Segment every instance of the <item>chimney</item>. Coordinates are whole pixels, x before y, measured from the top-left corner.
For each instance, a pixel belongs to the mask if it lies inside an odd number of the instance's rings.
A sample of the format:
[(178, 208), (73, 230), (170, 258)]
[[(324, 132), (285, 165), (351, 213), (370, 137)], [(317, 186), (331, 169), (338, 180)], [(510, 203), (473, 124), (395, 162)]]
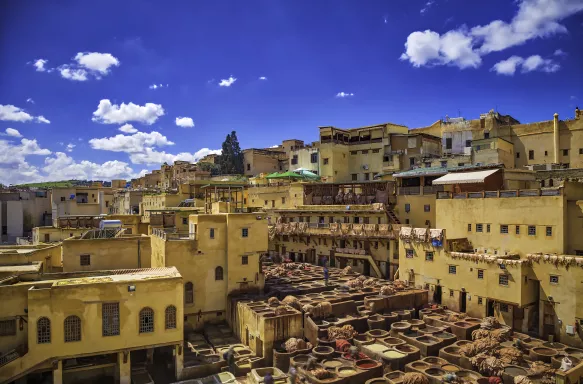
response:
[(559, 158), (559, 117), (558, 113), (555, 113), (554, 116), (554, 161), (555, 165), (560, 163)]

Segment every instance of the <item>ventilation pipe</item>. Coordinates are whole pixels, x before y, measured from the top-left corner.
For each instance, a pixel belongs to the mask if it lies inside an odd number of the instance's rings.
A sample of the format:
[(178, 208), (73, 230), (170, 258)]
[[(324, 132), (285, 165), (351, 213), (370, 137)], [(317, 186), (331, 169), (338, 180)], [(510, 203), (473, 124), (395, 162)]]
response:
[(555, 165), (560, 163), (559, 158), (559, 121), (558, 117), (559, 117), (558, 113), (555, 113), (554, 116), (554, 161)]

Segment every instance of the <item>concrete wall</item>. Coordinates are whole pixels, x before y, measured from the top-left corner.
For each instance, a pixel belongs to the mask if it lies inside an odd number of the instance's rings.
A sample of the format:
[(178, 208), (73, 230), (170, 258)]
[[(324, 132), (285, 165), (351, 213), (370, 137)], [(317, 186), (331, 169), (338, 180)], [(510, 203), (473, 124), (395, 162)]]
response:
[[(57, 228), (50, 226), (52, 227), (37, 227), (33, 228), (32, 235), (33, 241), (33, 245), (37, 245), (41, 244), (59, 242), (63, 241), (65, 239), (76, 236), (80, 236), (88, 230), (87, 228)], [(48, 238), (45, 236), (48, 235)]]
[(0, 264), (2, 265), (27, 264), (33, 261), (38, 261), (43, 262), (44, 270), (46, 272), (57, 272), (61, 270), (62, 264), (62, 253), (61, 244), (54, 245), (32, 245), (13, 247), (15, 246), (0, 246)]
[[(150, 237), (144, 236), (127, 237), (100, 239), (81, 239), (73, 238), (62, 241), (63, 257), (63, 272), (101, 270), (122, 269), (149, 268), (151, 260), (151, 250)], [(86, 254), (90, 255), (90, 265), (84, 266), (80, 265), (80, 256)]]
[[(565, 253), (565, 230), (564, 215), (565, 201), (563, 196), (536, 196), (530, 197), (496, 198), (437, 199), (436, 208), (437, 228), (447, 228), (449, 238), (468, 238), (475, 249), (480, 251), (485, 250), (492, 254), (496, 251), (503, 256), (506, 252), (517, 253), (521, 255), (532, 252)], [(536, 226), (536, 235), (531, 237), (528, 233), (528, 226)], [(483, 232), (476, 232), (476, 224), (483, 224)], [(501, 233), (501, 225), (508, 225), (508, 233)], [(546, 236), (546, 227), (552, 227), (552, 236)], [(516, 235), (516, 226), (520, 226), (520, 233)], [(491, 232), (486, 231), (489, 223)], [(470, 224), (471, 230), (467, 231)]]
[[(397, 195), (397, 203), (395, 206), (394, 211), (402, 224), (407, 224), (414, 227), (427, 227), (426, 221), (429, 221), (431, 227), (436, 225), (436, 194), (431, 194), (429, 195)], [(409, 204), (409, 212), (406, 211), (406, 205)], [(430, 211), (426, 212), (426, 207), (427, 205)]]
[(24, 233), (23, 229), (24, 221), (24, 213), (22, 201), (6, 201), (7, 213), (7, 228), (8, 242), (14, 242), (16, 237), (22, 237)]

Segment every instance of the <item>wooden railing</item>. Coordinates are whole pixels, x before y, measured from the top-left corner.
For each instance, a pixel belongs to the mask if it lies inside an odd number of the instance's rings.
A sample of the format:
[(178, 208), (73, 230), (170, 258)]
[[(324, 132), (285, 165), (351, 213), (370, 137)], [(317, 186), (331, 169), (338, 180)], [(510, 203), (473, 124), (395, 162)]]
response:
[(471, 192), (458, 192), (456, 193), (447, 191), (437, 192), (437, 199), (461, 199), (484, 198), (501, 198), (524, 197), (549, 196), (561, 196), (563, 193), (561, 188), (555, 188), (551, 189), (532, 189), (510, 190), (489, 191)]

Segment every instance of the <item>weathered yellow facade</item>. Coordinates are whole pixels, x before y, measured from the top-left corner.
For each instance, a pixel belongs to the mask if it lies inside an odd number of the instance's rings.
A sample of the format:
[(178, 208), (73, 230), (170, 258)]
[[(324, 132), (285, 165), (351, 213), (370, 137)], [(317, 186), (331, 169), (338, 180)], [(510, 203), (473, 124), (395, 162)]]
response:
[[(83, 274), (46, 275), (41, 279), (33, 281), (22, 281), (14, 277), (0, 281), (0, 294), (3, 298), (3, 317), (19, 323), (13, 336), (0, 338), (0, 349), (3, 353), (14, 350), (16, 354), (10, 361), (0, 367), (0, 381), (5, 382), (11, 381), (36, 370), (53, 370), (53, 383), (62, 383), (64, 374), (63, 363), (65, 359), (85, 357), (94, 358), (109, 356), (113, 358), (116, 373), (121, 383), (130, 383), (130, 351), (166, 347), (172, 348), (178, 357), (181, 353), (183, 338), (182, 302), (183, 298), (182, 279), (176, 268), (161, 268), (124, 271), (106, 271), (88, 276)], [(181, 360), (176, 358), (177, 377), (182, 369)], [(112, 316), (105, 314), (105, 310), (114, 311)]]
[(184, 312), (190, 327), (196, 328), (201, 327), (205, 321), (225, 320), (227, 295), (234, 292), (256, 291), (263, 288), (263, 276), (259, 268), (259, 257), (268, 250), (267, 220), (263, 214), (220, 213), (191, 215), (189, 219), (189, 233), (184, 235), (167, 233), (156, 229), (152, 236), (152, 267), (174, 266), (183, 274), (185, 295)]

